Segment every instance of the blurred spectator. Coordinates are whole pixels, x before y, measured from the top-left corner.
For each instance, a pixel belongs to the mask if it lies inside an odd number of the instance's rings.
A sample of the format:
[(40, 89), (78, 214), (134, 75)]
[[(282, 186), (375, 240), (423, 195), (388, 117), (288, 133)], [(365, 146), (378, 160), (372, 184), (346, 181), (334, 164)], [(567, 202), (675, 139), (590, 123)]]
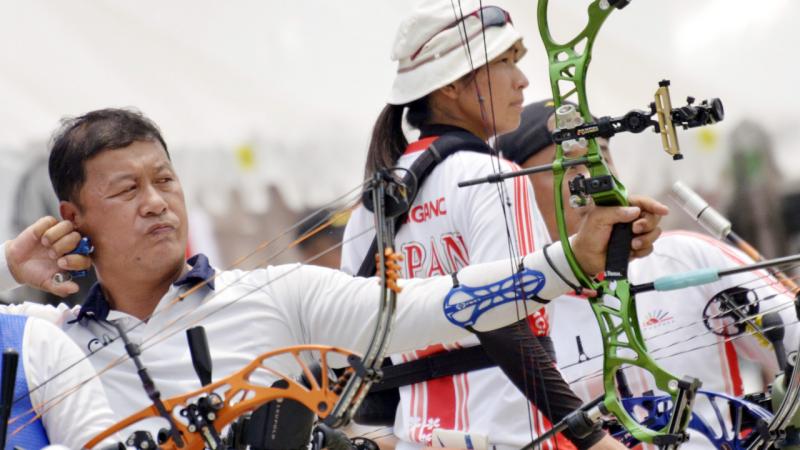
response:
[(789, 250), (786, 246), (786, 236), (781, 207), (781, 191), (783, 178), (775, 162), (772, 143), (769, 135), (760, 124), (750, 121), (742, 121), (734, 130), (731, 136), (732, 153), (731, 158), (731, 170), (733, 191), (730, 203), (727, 209), (727, 217), (731, 220), (734, 230), (747, 241), (754, 245), (765, 257), (773, 257), (786, 254)]

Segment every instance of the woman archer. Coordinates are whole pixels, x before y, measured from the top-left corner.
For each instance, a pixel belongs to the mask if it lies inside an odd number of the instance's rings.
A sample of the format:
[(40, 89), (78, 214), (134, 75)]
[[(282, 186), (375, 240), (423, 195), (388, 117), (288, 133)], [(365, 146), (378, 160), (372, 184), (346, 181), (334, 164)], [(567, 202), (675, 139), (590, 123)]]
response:
[[(525, 254), (550, 241), (527, 177), (512, 178), (497, 186), (485, 184), (459, 189), (457, 182), (515, 169), (515, 165), (496, 157), (486, 141), (519, 126), (527, 79), (516, 65), (527, 51), (507, 12), (495, 6), (453, 4), (450, 0), (426, 1), (400, 24), (391, 56), (399, 64), (388, 103), (375, 122), (364, 171), (368, 178), (376, 171), (397, 166), (411, 170), (433, 146), (440, 162), (430, 164), (420, 177), (412, 206), (396, 232), (395, 249), (404, 256), (403, 277), (414, 278), (455, 273), (467, 265)], [(580, 405), (533, 334), (547, 344), (548, 325), (546, 314), (539, 314), (492, 333), (477, 333), (485, 354), (473, 348), (479, 339), (472, 338), (450, 346), (439, 345), (392, 356), (393, 363), (418, 375), (400, 388), (400, 400), (394, 420), (394, 435), (399, 439), (398, 450), (423, 446), (519, 448)], [(354, 212), (345, 232), (342, 265), (344, 271), (367, 277), (374, 234), (363, 232), (372, 226), (371, 214), (363, 205)], [(600, 431), (583, 438), (566, 434), (578, 448), (623, 448), (620, 444)], [(409, 143), (403, 130), (404, 121), (419, 133), (419, 140)], [(423, 357), (441, 369), (435, 372), (420, 369)], [(654, 203), (642, 209), (666, 214), (662, 205)], [(571, 448), (562, 438), (550, 447)], [(513, 379), (513, 383), (494, 365), (498, 365)]]

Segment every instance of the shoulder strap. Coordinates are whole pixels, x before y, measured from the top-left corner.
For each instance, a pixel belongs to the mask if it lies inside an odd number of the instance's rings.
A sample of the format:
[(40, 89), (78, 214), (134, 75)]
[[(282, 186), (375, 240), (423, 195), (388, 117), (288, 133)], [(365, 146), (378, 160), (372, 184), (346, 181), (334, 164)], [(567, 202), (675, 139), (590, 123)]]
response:
[[(406, 186), (412, 185), (412, 179), (416, 178), (416, 190), (410, 193), (409, 204), (413, 203), (424, 182), (437, 165), (453, 154), (459, 151), (472, 151), (482, 153), (491, 154), (491, 149), (486, 143), (476, 136), (466, 131), (453, 131), (440, 136), (429, 145), (408, 169), (411, 174), (406, 174), (403, 180)], [(362, 277), (372, 277), (376, 271), (374, 256), (377, 251), (377, 241), (373, 239), (369, 249), (362, 262), (356, 275)], [(407, 219), (408, 211), (398, 216), (395, 220), (395, 229), (398, 230)], [(368, 209), (371, 207), (365, 203)]]

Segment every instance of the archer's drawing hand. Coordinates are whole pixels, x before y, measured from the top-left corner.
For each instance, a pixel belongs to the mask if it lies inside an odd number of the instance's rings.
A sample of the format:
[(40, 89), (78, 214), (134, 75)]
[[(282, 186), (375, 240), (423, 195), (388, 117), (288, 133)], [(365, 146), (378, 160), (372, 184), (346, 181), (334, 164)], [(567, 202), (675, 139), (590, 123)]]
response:
[(661, 218), (669, 213), (668, 207), (652, 198), (646, 196), (630, 195), (629, 202), (634, 206), (638, 206), (641, 210), (641, 214), (633, 223), (633, 229), (634, 237), (631, 244), (631, 258), (640, 258), (649, 255), (653, 250), (653, 244), (660, 235), (661, 231), (659, 225)]
[(57, 283), (53, 280), (56, 274), (62, 272), (88, 269), (92, 264), (90, 256), (77, 254), (69, 254), (79, 243), (81, 236), (74, 228), (72, 223), (65, 220), (59, 221), (53, 217), (47, 216), (38, 220), (5, 245), (6, 261), (11, 274), (18, 283), (27, 285), (62, 297), (79, 291), (79, 286), (73, 281), (68, 281)]

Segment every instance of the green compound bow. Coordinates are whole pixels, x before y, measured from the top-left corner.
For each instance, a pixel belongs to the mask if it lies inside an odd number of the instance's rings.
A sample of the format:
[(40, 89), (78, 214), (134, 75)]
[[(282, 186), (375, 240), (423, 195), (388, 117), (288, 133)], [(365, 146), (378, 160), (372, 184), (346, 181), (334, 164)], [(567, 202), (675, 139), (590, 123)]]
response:
[[(626, 276), (632, 233), (632, 224), (616, 224), (609, 245), (604, 279), (595, 279), (583, 272), (570, 246), (564, 212), (564, 203), (561, 193), (567, 167), (578, 164), (588, 167), (590, 176), (569, 183), (575, 202), (582, 205), (590, 195), (596, 205), (607, 206), (628, 205), (626, 188), (613, 174), (604, 160), (594, 137), (613, 135), (616, 131), (640, 131), (652, 124), (664, 136), (665, 149), (678, 160), (680, 156), (671, 123), (672, 112), (667, 89), (668, 83), (663, 81), (650, 115), (639, 112), (637, 117), (646, 119), (644, 124), (634, 120), (625, 130), (615, 129), (616, 123), (624, 123), (623, 119), (594, 121), (588, 106), (585, 82), (593, 44), (602, 25), (613, 10), (625, 7), (629, 0), (594, 0), (588, 8), (589, 21), (582, 31), (565, 44), (556, 43), (551, 35), (548, 20), (548, 0), (538, 0), (538, 27), (548, 55), (551, 87), (557, 112), (557, 128), (568, 131), (563, 136), (578, 139), (586, 139), (587, 154), (580, 158), (568, 158), (563, 146), (570, 140), (556, 139), (559, 144), (552, 167), (555, 183), (555, 203), (560, 240), (572, 270), (582, 286), (596, 291), (598, 295), (589, 300), (600, 326), (604, 349), (603, 379), (605, 392), (602, 404), (607, 412), (612, 414), (636, 440), (674, 449), (685, 440), (685, 430), (691, 417), (691, 409), (695, 394), (700, 385), (699, 380), (683, 380), (666, 371), (648, 354), (638, 321), (635, 302)], [(672, 411), (668, 425), (659, 430), (652, 430), (641, 424), (625, 410), (617, 390), (616, 375), (624, 365), (637, 366), (651, 374), (658, 388), (672, 398)], [(577, 112), (570, 106), (560, 108), (566, 99), (577, 93)], [(658, 125), (646, 117), (658, 114)]]

